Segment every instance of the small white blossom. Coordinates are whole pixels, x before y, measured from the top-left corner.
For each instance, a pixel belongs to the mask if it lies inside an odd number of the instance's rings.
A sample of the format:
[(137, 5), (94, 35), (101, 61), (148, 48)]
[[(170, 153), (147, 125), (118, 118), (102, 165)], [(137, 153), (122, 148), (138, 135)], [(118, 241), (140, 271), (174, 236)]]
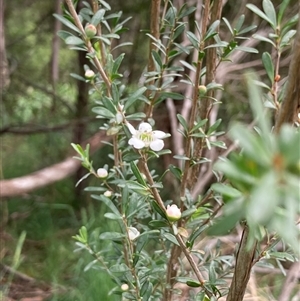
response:
[(85, 71), (85, 77), (88, 79), (92, 79), (95, 75), (96, 74), (92, 71), (94, 70), (89, 70), (91, 69)]
[(115, 116), (115, 119), (117, 124), (121, 124), (123, 122), (124, 118), (122, 112), (117, 112)]
[(166, 213), (167, 217), (169, 220), (170, 221), (175, 221), (179, 220), (181, 216), (181, 212), (179, 208), (178, 209), (177, 205), (173, 204), (171, 206), (169, 205), (167, 206)]
[(162, 139), (166, 136), (165, 132), (157, 130), (158, 131), (154, 131), (153, 132), (152, 127), (149, 123), (143, 122), (139, 125), (139, 126), (138, 130), (134, 129), (134, 128), (131, 124), (127, 123), (128, 128), (132, 136), (129, 141), (128, 143), (137, 149), (142, 149), (146, 147), (150, 147), (153, 151), (159, 151), (164, 147), (164, 143)]
[(97, 174), (99, 178), (103, 179), (107, 178), (108, 174), (107, 170), (104, 168), (100, 168), (97, 170)]
[(131, 241), (135, 240), (140, 234), (140, 232), (134, 227), (128, 227), (128, 236)]
[(112, 196), (112, 192), (109, 190), (108, 190), (104, 192), (104, 196), (110, 198)]
[(124, 283), (121, 285), (121, 290), (123, 291), (127, 291), (129, 288), (128, 284)]

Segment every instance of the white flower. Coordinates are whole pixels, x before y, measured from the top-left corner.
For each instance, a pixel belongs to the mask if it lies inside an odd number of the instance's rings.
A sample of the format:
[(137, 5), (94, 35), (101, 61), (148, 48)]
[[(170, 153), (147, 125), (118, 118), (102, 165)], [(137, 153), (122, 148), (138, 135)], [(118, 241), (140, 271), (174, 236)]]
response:
[(97, 170), (97, 174), (99, 178), (104, 179), (108, 176), (108, 173), (106, 169), (104, 168), (100, 168)]
[(172, 206), (168, 205), (166, 210), (166, 214), (169, 221), (175, 221), (179, 220), (181, 216), (181, 212), (179, 208), (178, 209), (177, 205), (173, 204)]
[(150, 147), (153, 151), (159, 151), (164, 147), (164, 143), (162, 139), (163, 138), (164, 138), (166, 134), (162, 131), (152, 131), (152, 127), (149, 123), (143, 122), (139, 125), (139, 126), (138, 130), (134, 129), (134, 128), (131, 124), (127, 123), (128, 128), (132, 135), (128, 143), (137, 149), (141, 149), (146, 147)]
[(121, 290), (123, 291), (127, 291), (129, 288), (128, 284), (124, 283), (121, 285)]
[(131, 241), (135, 240), (140, 234), (140, 232), (134, 227), (128, 227), (128, 236)]
[(95, 74), (92, 70), (88, 69), (90, 70), (86, 70), (85, 73), (85, 77), (88, 79), (92, 79), (95, 75)]
[(112, 192), (109, 190), (108, 190), (104, 192), (104, 196), (108, 198), (110, 198), (112, 196)]

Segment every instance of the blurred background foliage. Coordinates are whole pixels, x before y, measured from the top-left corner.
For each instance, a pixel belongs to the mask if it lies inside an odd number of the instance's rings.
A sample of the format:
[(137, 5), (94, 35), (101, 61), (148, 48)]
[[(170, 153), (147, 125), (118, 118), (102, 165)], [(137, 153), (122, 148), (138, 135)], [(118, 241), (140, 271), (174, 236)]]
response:
[[(83, 74), (84, 55), (68, 49), (64, 42), (60, 42), (59, 47), (54, 49), (53, 44), (57, 22), (53, 16), (62, 1), (14, 0), (4, 1), (4, 15), (5, 51), (9, 66), (10, 83), (1, 93), (1, 178), (6, 179), (22, 176), (63, 160), (71, 152), (70, 142), (80, 143), (96, 132), (100, 125), (91, 109), (94, 105), (93, 99), (88, 94), (88, 84), (78, 82), (69, 73)], [(75, 176), (43, 188), (21, 197), (16, 197), (1, 200), (1, 241), (0, 259), (4, 265), (10, 266), (21, 232), (26, 230), (26, 237), (22, 250), (18, 271), (38, 280), (32, 284), (32, 291), (44, 285), (43, 295), (52, 294), (47, 300), (98, 300), (110, 290), (109, 280), (98, 271), (90, 270), (86, 273), (82, 270), (86, 264), (85, 255), (73, 253), (74, 243), (71, 238), (82, 224), (93, 229), (100, 227), (104, 231), (110, 227), (103, 219), (104, 210), (86, 193), (82, 193), (82, 187), (95, 184), (92, 179), (83, 183), (79, 190), (74, 187), (80, 175), (79, 171)], [(148, 58), (148, 40), (145, 35), (149, 30), (150, 1), (109, 1), (114, 12), (123, 11), (122, 18), (133, 17), (126, 25), (130, 29), (122, 35), (120, 42), (132, 42), (133, 46), (122, 48), (120, 52), (125, 52), (125, 59), (122, 68), (127, 89), (138, 84)], [(251, 118), (245, 85), (241, 80), (242, 68), (230, 73), (223, 72), (221, 79), (225, 88), (221, 96), (222, 105), (219, 111), (220, 117), (225, 121), (224, 126), (232, 120), (240, 120), (248, 122)], [(233, 23), (243, 13), (246, 17), (245, 25), (258, 24), (258, 30), (266, 31), (266, 22), (262, 22), (244, 7), (249, 2), (261, 7), (261, 0), (243, 1), (227, 0), (222, 15)], [(270, 46), (264, 42), (253, 46), (259, 50), (259, 54), (248, 54), (243, 58), (243, 62), (259, 62), (252, 66), (263, 79), (268, 80), (260, 62), (262, 51), (270, 51)], [(107, 152), (105, 146), (93, 154), (94, 166), (102, 166), (107, 163)], [(19, 298), (17, 284), (10, 284), (1, 273), (1, 287), (11, 290), (11, 295)], [(281, 73), (281, 79), (287, 75), (289, 50), (283, 54)], [(167, 121), (166, 107), (161, 103), (158, 123)], [(297, 0), (293, 0), (288, 9), (287, 16), (294, 16)], [(58, 71), (56, 79), (53, 73), (53, 55), (58, 57)], [(228, 31), (223, 23), (220, 35), (226, 37)], [(15, 275), (16, 282), (24, 280), (21, 275)], [(273, 0), (275, 8), (280, 4), (281, 0)], [(281, 281), (280, 275), (273, 282)], [(119, 300), (111, 295), (111, 300)], [(188, 1), (191, 5), (196, 1)], [(173, 1), (180, 3), (184, 1)]]

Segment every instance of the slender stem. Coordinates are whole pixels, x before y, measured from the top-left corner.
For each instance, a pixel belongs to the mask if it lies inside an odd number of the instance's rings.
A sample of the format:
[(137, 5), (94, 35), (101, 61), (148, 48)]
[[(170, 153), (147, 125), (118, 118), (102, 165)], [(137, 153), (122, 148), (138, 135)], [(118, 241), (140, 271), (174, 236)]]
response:
[[(192, 105), (189, 121), (189, 130), (191, 130), (194, 125), (195, 120), (198, 110), (198, 88), (200, 77), (201, 70), (202, 66), (202, 60), (198, 59), (197, 64), (196, 73), (194, 84), (193, 94)], [(188, 182), (190, 166), (190, 161), (186, 159), (184, 167), (184, 171), (181, 184), (180, 197), (184, 197)], [(205, 3), (202, 21), (202, 25), (201, 39), (203, 39), (206, 33), (209, 16), (210, 5), (210, 1), (206, 0)], [(185, 152), (186, 157), (190, 157), (191, 155), (192, 142), (193, 140), (191, 136), (188, 136), (186, 143)], [(202, 41), (199, 46), (198, 54), (198, 58), (200, 54), (204, 49), (204, 44)]]
[(111, 93), (111, 83), (104, 70), (97, 56), (96, 57), (96, 52), (91, 43), (89, 39), (87, 38), (83, 27), (76, 11), (73, 4), (72, 0), (65, 0), (68, 6), (70, 13), (74, 20), (75, 24), (77, 27), (81, 32), (85, 40), (85, 41), (89, 55), (90, 53), (92, 58), (107, 88), (107, 92), (110, 97)]
[[(99, 39), (97, 42), (99, 46), (101, 55), (101, 60), (103, 65), (107, 64), (106, 63), (106, 59), (105, 48), (102, 40)], [(99, 6), (98, 2), (100, 1), (96, 0), (93, 0), (93, 10), (94, 14), (99, 10)], [(101, 21), (97, 26), (97, 35), (100, 36), (102, 35), (102, 30)]]
[[(206, 294), (210, 296), (212, 294), (204, 287), (205, 281), (196, 263), (195, 262), (193, 257), (189, 250), (186, 246), (183, 240), (179, 234), (175, 234), (175, 236), (179, 244), (181, 249), (185, 255), (191, 266), (195, 274), (201, 285), (204, 289), (206, 292)], [(141, 161), (143, 164), (143, 170), (148, 181), (151, 186), (151, 190), (154, 198), (157, 203), (163, 211), (164, 212), (166, 213), (166, 209), (158, 191), (154, 186), (153, 188), (154, 182), (152, 176), (148, 168), (145, 157), (143, 157)], [(180, 255), (179, 253), (178, 256)]]
[[(160, 29), (159, 31), (160, 22), (160, 10), (161, 0), (153, 0), (151, 1), (152, 5), (151, 3), (150, 31), (151, 35), (156, 39), (160, 39), (159, 38)], [(154, 61), (152, 57), (152, 50), (156, 50), (157, 48), (153, 43), (151, 39), (150, 41), (150, 47), (148, 63), (148, 72), (154, 71), (155, 70), (155, 66)], [(153, 101), (151, 101), (151, 103), (145, 109), (146, 114), (147, 118), (152, 116), (153, 106)], [(147, 89), (146, 93), (146, 97), (149, 98), (151, 91)], [(154, 80), (150, 82), (149, 81), (149, 85), (154, 84)]]

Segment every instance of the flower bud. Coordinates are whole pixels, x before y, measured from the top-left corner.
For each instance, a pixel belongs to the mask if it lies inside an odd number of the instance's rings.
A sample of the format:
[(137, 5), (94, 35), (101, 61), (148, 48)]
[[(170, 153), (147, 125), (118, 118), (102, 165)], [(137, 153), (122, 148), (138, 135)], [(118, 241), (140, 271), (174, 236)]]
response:
[(110, 198), (112, 196), (112, 192), (109, 190), (108, 190), (104, 192), (104, 196), (108, 198)]
[(129, 288), (128, 284), (124, 283), (121, 285), (121, 290), (123, 291), (127, 291)]
[(198, 87), (199, 95), (202, 96), (206, 94), (207, 90), (206, 86), (202, 85), (199, 85)]
[(92, 24), (87, 24), (85, 27), (85, 33), (88, 38), (92, 38), (97, 34), (97, 30), (95, 26)]
[(135, 240), (140, 234), (140, 232), (134, 227), (128, 227), (128, 236), (131, 241)]
[(172, 222), (179, 220), (181, 216), (181, 212), (179, 208), (178, 209), (177, 205), (173, 204), (173, 205), (170, 206), (170, 205), (167, 206), (166, 213), (168, 220)]
[(107, 178), (108, 174), (107, 170), (104, 168), (100, 168), (97, 170), (97, 174), (99, 178), (103, 179)]
[(89, 70), (91, 69), (87, 70), (86, 69), (85, 76), (88, 80), (89, 78), (89, 80), (94, 78), (95, 74), (93, 71), (94, 70)]
[(121, 124), (123, 122), (124, 118), (122, 113), (121, 112), (117, 112), (115, 118), (117, 124)]

